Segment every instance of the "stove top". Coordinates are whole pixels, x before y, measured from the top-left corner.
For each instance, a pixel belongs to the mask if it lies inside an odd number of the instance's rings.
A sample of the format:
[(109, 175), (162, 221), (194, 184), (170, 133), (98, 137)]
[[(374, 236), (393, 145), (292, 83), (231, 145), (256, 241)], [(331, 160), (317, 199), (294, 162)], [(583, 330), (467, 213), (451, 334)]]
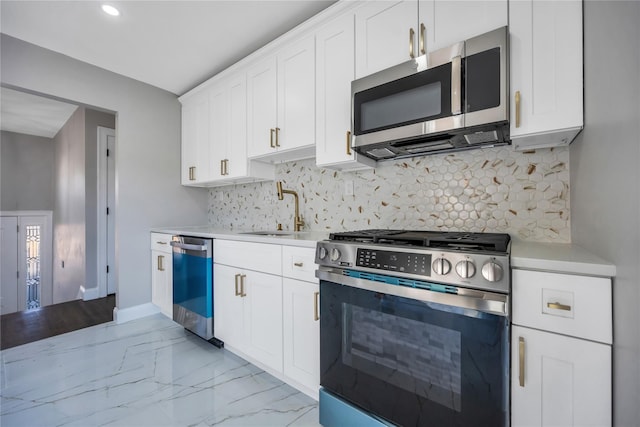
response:
[(398, 246), (410, 246), (435, 249), (448, 249), (475, 252), (494, 252), (507, 253), (509, 249), (510, 235), (503, 233), (453, 232), (401, 230), (369, 229), (365, 230), (335, 233), (330, 234), (329, 241), (335, 241), (361, 243), (368, 243)]

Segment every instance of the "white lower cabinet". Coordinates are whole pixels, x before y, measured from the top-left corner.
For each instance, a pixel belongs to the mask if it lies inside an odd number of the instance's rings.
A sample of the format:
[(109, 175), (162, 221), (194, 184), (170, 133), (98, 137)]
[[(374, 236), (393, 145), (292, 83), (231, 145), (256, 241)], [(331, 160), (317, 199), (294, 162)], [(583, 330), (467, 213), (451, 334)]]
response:
[(165, 316), (173, 318), (173, 290), (172, 286), (173, 276), (172, 251), (170, 244), (171, 239), (171, 235), (160, 233), (151, 233), (152, 278), (152, 303), (158, 307)]
[(283, 315), (284, 347), (284, 374), (316, 394), (319, 389), (319, 365), (320, 348), (319, 327), (319, 284), (286, 278), (283, 278)]
[(611, 278), (582, 276), (562, 273), (514, 269), (512, 273), (513, 297), (513, 317), (511, 358), (511, 416), (512, 426), (610, 426), (612, 422), (612, 351), (612, 346)]
[(611, 346), (603, 344), (523, 327), (514, 326), (512, 332), (512, 426), (611, 426)]
[(249, 242), (231, 241), (216, 239), (214, 243), (214, 296), (215, 336), (224, 342), (226, 348), (263, 368), (307, 394), (317, 399), (319, 387), (319, 285), (315, 277), (314, 248), (306, 248)]

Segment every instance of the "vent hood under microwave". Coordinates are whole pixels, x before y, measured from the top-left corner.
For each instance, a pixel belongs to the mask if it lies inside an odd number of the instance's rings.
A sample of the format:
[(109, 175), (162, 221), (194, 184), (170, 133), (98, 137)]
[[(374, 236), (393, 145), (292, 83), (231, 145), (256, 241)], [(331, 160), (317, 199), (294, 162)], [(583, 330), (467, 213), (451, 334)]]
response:
[(507, 28), (502, 27), (490, 32), (433, 52), (352, 82), (352, 146), (358, 153), (378, 161), (509, 144), (509, 96)]

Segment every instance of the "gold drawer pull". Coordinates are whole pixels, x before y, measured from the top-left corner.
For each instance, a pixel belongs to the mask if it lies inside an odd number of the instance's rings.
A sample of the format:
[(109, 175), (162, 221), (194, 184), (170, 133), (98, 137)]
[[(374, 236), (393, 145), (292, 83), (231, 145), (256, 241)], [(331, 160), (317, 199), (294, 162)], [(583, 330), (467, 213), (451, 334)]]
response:
[(293, 264), (295, 265), (293, 266), (298, 267), (303, 267), (303, 263), (301, 262), (297, 262)]
[(246, 278), (246, 275), (242, 274), (241, 276), (240, 274), (240, 287), (241, 291), (240, 295), (241, 297), (245, 297), (248, 295), (245, 293), (245, 289), (244, 287), (245, 283), (244, 279)]
[(411, 59), (415, 58), (414, 49), (414, 40), (415, 32), (413, 28), (410, 28), (409, 35), (409, 55)]
[(275, 147), (280, 147), (279, 138), (279, 136), (280, 128), (276, 127), (275, 130)]
[(155, 242), (158, 244), (165, 245), (167, 244), (167, 242), (159, 241)]
[(568, 311), (571, 311), (571, 306), (569, 305), (565, 305), (558, 302), (549, 302), (548, 304), (547, 302), (547, 307), (553, 309)]
[(520, 91), (516, 91), (515, 94), (515, 127), (518, 128), (520, 127), (521, 107), (521, 98)]
[(519, 337), (519, 385), (523, 388), (525, 385), (525, 341), (523, 337)]
[(164, 265), (164, 256), (160, 255), (158, 255), (157, 260), (157, 269), (160, 271), (165, 271)]
[(270, 131), (270, 146), (271, 148), (275, 148), (276, 147), (274, 141), (275, 129), (271, 128)]
[(235, 277), (235, 296), (241, 296), (242, 291), (239, 291), (239, 279), (240, 281), (241, 274), (236, 274)]
[(319, 319), (319, 292), (315, 291), (317, 292), (314, 292), (314, 321), (318, 321)]
[(352, 155), (351, 146), (351, 133), (352, 132), (348, 131), (346, 133), (346, 151), (347, 155), (351, 156)]

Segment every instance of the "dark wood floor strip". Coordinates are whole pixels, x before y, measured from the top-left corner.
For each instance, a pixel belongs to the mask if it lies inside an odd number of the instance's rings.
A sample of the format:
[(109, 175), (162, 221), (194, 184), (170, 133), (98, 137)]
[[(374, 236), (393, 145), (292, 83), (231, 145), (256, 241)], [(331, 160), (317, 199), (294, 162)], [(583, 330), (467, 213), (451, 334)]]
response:
[(115, 295), (110, 295), (106, 297), (89, 301), (77, 300), (44, 307), (34, 310), (7, 314), (0, 316), (0, 350), (2, 350), (57, 335), (111, 321), (113, 320), (113, 310), (115, 306)]

